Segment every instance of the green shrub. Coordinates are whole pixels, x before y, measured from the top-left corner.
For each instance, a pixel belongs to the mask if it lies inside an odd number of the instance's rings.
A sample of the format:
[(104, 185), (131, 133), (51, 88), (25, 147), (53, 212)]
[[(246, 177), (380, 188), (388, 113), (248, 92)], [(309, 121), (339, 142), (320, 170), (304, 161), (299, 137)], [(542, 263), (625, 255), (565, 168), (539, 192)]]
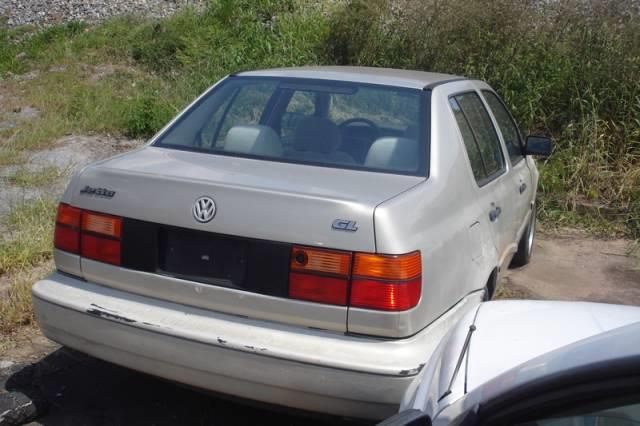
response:
[(157, 91), (150, 90), (141, 94), (132, 102), (128, 106), (124, 131), (127, 136), (134, 138), (144, 138), (152, 136), (158, 130), (168, 122), (176, 112), (170, 109), (168, 105), (164, 102)]
[(602, 206), (598, 211), (616, 212), (610, 217), (623, 219), (632, 235), (640, 235), (637, 224), (640, 220), (639, 192), (640, 146), (640, 10), (629, 2), (572, 0), (551, 2), (504, 0), (461, 0), (413, 2), (406, 0), (353, 0), (333, 13), (326, 48), (327, 55), (338, 63), (416, 69), (462, 75), (487, 81), (502, 95), (525, 133), (539, 133), (553, 136), (558, 143), (554, 155), (540, 166), (542, 176), (539, 204), (562, 211), (582, 211), (585, 205)]
[[(577, 219), (595, 205), (595, 215), (608, 212), (609, 218), (626, 225), (628, 234), (640, 236), (640, 10), (631, 2), (615, 0), (561, 0), (550, 2), (535, 0), (422, 0), (351, 0), (315, 2), (308, 0), (212, 0), (201, 13), (188, 8), (166, 19), (154, 20), (131, 16), (116, 18), (95, 26), (73, 23), (36, 31), (30, 28), (0, 29), (0, 76), (40, 69), (40, 76), (20, 88), (33, 106), (43, 111), (41, 118), (17, 131), (7, 133), (13, 142), (6, 152), (43, 147), (59, 135), (72, 132), (122, 133), (134, 137), (149, 137), (204, 89), (226, 74), (249, 69), (316, 64), (383, 66), (459, 74), (488, 81), (505, 99), (524, 133), (551, 134), (558, 143), (553, 157), (540, 163), (541, 181), (539, 204), (550, 219), (568, 212)], [(99, 80), (91, 78), (91, 65), (113, 64), (122, 70)], [(62, 65), (68, 68), (64, 73), (47, 73), (48, 67)]]

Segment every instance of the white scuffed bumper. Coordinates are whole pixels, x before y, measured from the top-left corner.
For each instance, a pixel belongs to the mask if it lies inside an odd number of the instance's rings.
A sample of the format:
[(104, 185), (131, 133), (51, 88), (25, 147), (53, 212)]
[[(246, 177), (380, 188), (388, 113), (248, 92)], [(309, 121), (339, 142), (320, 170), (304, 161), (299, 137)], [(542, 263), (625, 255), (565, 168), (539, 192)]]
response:
[(374, 419), (380, 419), (395, 413), (407, 387), (422, 367), (442, 336), (457, 319), (476, 304), (475, 298), (463, 301), (439, 320), (417, 335), (407, 339), (389, 340), (350, 336), (227, 315), (141, 296), (101, 286), (55, 272), (50, 277), (35, 284), (33, 290), (36, 318), (44, 334), (52, 340), (104, 360), (157, 376), (209, 390), (264, 402), (337, 415)]

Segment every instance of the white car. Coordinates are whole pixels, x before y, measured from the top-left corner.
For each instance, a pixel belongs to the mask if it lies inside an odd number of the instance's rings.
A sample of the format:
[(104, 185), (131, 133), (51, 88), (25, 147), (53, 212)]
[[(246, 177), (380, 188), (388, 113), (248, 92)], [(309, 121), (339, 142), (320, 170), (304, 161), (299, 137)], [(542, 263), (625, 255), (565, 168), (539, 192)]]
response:
[(56, 222), (54, 255), (57, 271), (32, 288), (36, 318), (45, 335), (62, 344), (112, 362), (194, 386), (255, 400), (340, 415), (380, 419), (396, 411), (403, 394), (448, 329), (483, 299), (491, 297), (501, 274), (510, 264), (525, 265), (531, 256), (535, 226), (535, 198), (538, 175), (532, 156), (550, 154), (551, 140), (532, 136), (525, 143), (499, 96), (485, 83), (443, 74), (370, 68), (319, 67), (252, 71), (229, 76), (210, 88), (141, 149), (90, 165), (71, 179), (60, 205)]
[(385, 426), (454, 425), (602, 426), (636, 426), (640, 424), (640, 307), (611, 305), (580, 302), (518, 301), (485, 302), (466, 315), (441, 343), (407, 391), (398, 414), (381, 423)]

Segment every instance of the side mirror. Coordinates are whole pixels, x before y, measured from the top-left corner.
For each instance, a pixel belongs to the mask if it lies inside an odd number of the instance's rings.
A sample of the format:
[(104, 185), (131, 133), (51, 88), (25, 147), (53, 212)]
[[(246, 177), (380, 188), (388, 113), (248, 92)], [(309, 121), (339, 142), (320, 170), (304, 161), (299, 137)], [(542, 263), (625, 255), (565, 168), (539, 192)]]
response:
[(524, 155), (533, 155), (538, 156), (547, 157), (552, 154), (553, 146), (553, 141), (551, 138), (540, 136), (531, 136), (531, 135), (526, 138), (526, 142), (524, 150)]

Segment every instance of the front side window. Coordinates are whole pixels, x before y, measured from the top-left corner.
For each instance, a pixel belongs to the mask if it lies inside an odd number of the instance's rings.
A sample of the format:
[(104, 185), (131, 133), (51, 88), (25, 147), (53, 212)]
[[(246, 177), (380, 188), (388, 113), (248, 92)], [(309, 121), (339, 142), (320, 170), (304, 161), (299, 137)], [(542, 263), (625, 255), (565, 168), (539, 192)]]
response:
[(503, 103), (496, 94), (484, 89), (483, 94), (489, 106), (492, 111), (502, 135), (512, 164), (516, 164), (523, 159), (523, 150), (522, 143), (519, 131), (513, 119)]
[[(462, 134), (477, 182), (482, 185), (503, 173), (505, 169), (505, 161), (498, 136), (487, 111), (476, 92), (467, 92), (450, 98), (450, 103)], [(479, 162), (482, 162), (482, 169), (479, 169)], [(475, 149), (469, 149), (475, 145)]]
[(423, 176), (427, 175), (429, 92), (404, 88), (337, 81), (287, 78), (237, 76), (228, 78), (202, 98), (155, 141), (154, 146), (203, 152), (213, 154), (331, 167)]

